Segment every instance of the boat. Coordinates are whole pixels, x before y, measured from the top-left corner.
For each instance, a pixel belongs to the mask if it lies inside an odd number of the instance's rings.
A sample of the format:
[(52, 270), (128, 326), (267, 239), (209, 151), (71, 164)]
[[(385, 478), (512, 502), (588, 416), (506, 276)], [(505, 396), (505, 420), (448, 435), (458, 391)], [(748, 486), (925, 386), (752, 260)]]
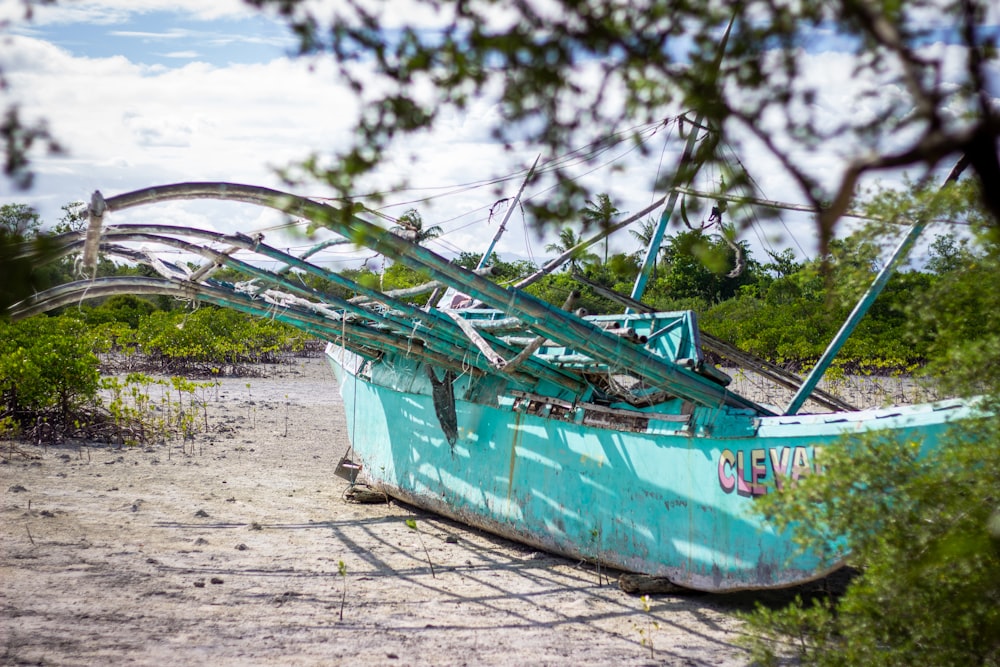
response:
[[(362, 217), (354, 207), (341, 208), (290, 193), (242, 184), (213, 182), (164, 185), (105, 198), (97, 191), (90, 199), (88, 229), (55, 238), (63, 256), (80, 251), (84, 270), (92, 272), (99, 252), (154, 266), (158, 275), (83, 279), (42, 292), (10, 309), (17, 319), (89, 298), (121, 294), (166, 294), (280, 320), (327, 341), (326, 355), (339, 384), (351, 442), (337, 473), (418, 507), (546, 551), (616, 569), (666, 578), (682, 588), (716, 592), (785, 587), (821, 577), (840, 564), (798, 550), (787, 532), (778, 531), (755, 512), (755, 499), (822, 470), (823, 452), (854, 436), (884, 431), (934, 444), (953, 423), (978, 415), (975, 403), (956, 399), (916, 405), (860, 410), (816, 389), (824, 370), (923, 227), (915, 224), (810, 375), (805, 381), (761, 362), (755, 368), (798, 391), (785, 409), (757, 403), (731, 390), (729, 377), (706, 360), (706, 348), (734, 359), (740, 354), (701, 332), (694, 311), (653, 312), (640, 301), (648, 261), (631, 296), (619, 295), (623, 313), (592, 315), (542, 302), (518, 286), (501, 286), (489, 279), (487, 265), (471, 271)], [(265, 243), (263, 235), (232, 234), (161, 224), (108, 224), (104, 217), (124, 209), (182, 199), (235, 201), (273, 208), (337, 233), (299, 257)], [(430, 277), (419, 289), (383, 293), (309, 261), (319, 247), (348, 242), (363, 246)], [(294, 272), (320, 277), (356, 296), (343, 299), (308, 287)], [(197, 269), (163, 260), (151, 246), (202, 258)], [(231, 267), (253, 279), (231, 285), (212, 278), (218, 267)], [(659, 244), (680, 187), (671, 190), (652, 243)], [(409, 302), (414, 293), (446, 290), (426, 307)], [(800, 415), (806, 400), (817, 400), (827, 412)]]

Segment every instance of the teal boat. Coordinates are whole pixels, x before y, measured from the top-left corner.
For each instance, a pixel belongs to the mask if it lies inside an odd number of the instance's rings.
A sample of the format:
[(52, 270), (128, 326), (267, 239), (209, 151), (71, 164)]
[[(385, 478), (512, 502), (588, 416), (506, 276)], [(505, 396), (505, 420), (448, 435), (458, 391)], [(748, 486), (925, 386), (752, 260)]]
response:
[[(704, 348), (726, 351), (724, 344), (702, 335), (694, 312), (650, 312), (641, 304), (641, 277), (622, 314), (593, 316), (545, 304), (518, 287), (503, 287), (348, 211), (275, 190), (229, 183), (183, 183), (91, 200), (89, 229), (57, 238), (65, 254), (81, 251), (84, 267), (94, 267), (99, 252), (153, 265), (159, 276), (85, 279), (43, 292), (11, 309), (12, 317), (24, 317), (87, 298), (121, 294), (167, 294), (281, 320), (330, 342), (325, 353), (337, 377), (346, 413), (350, 447), (339, 471), (413, 505), (554, 553), (628, 571), (666, 577), (677, 585), (709, 592), (784, 587), (819, 577), (838, 565), (798, 552), (788, 536), (765, 523), (755, 512), (755, 499), (822, 468), (823, 449), (841, 446), (842, 438), (885, 429), (932, 442), (952, 423), (975, 414), (974, 406), (961, 400), (859, 411), (815, 389), (819, 376), (886, 279), (880, 276), (820, 363), (785, 409), (762, 405), (730, 391), (730, 378), (705, 361)], [(340, 241), (362, 245), (431, 277), (424, 290), (451, 288), (469, 308), (419, 307), (407, 302), (410, 293), (379, 292), (309, 262), (310, 252), (298, 257), (264, 243), (264, 238), (165, 225), (106, 223), (108, 213), (175, 199), (212, 199), (247, 202), (280, 210), (336, 232)], [(310, 288), (296, 274), (319, 276), (357, 296), (342, 299)], [(161, 260), (146, 248), (164, 248), (203, 259), (196, 270)], [(235, 286), (214, 280), (212, 271), (224, 265), (252, 276), (253, 281)], [(808, 398), (833, 411), (820, 414), (798, 414)], [(779, 382), (791, 380), (772, 368)]]

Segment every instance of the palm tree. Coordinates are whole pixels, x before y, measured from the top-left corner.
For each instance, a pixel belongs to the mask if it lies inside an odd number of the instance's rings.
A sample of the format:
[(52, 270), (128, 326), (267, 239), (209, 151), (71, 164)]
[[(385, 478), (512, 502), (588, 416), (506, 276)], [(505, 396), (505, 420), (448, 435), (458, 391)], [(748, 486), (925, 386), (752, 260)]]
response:
[[(610, 228), (613, 219), (621, 213), (611, 201), (609, 195), (602, 193), (597, 195), (595, 200), (586, 202), (586, 208), (581, 211), (581, 214), (585, 223), (585, 228), (589, 228), (590, 225), (597, 225), (603, 232)], [(604, 237), (604, 263), (606, 264), (608, 260), (608, 237)]]
[(426, 241), (432, 240), (440, 236), (443, 232), (442, 228), (437, 225), (424, 229), (422, 217), (416, 209), (409, 209), (400, 216), (397, 220), (398, 224), (390, 228), (390, 232), (411, 241), (417, 245), (421, 245)]
[[(639, 229), (630, 229), (630, 234), (642, 244), (643, 252), (648, 252), (650, 244), (652, 240), (658, 223), (652, 218), (648, 218), (639, 224)], [(653, 260), (653, 269), (652, 273), (654, 280), (657, 273), (657, 261), (660, 253), (664, 251), (662, 247), (656, 251)]]
[[(570, 227), (564, 227), (559, 234), (559, 242), (550, 243), (546, 247), (546, 251), (555, 253), (560, 255), (573, 248), (583, 241), (582, 237), (578, 237)], [(598, 258), (593, 253), (589, 253), (585, 249), (581, 249), (572, 255), (566, 269), (580, 270), (580, 262), (590, 262)]]

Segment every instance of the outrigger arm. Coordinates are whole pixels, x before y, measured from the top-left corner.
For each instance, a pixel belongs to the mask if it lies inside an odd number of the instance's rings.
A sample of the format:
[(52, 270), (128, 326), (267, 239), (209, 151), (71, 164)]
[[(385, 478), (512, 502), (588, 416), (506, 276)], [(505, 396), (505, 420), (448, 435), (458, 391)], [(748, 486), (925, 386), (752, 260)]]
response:
[(851, 313), (789, 403), (784, 413), (786, 415), (795, 415), (810, 396), (826, 371), (846, 341), (873, 304), (891, 277), (899, 263), (904, 259), (926, 226), (926, 223), (918, 222), (910, 227), (906, 235)]
[[(185, 183), (146, 189), (109, 198), (104, 203), (109, 212), (160, 201), (184, 199), (212, 199), (241, 201), (269, 207), (319, 223), (353, 241), (426, 273), (432, 278), (454, 286), (486, 304), (518, 318), (537, 332), (586, 354), (612, 368), (627, 368), (643, 377), (651, 384), (691, 402), (711, 407), (729, 406), (749, 410), (758, 415), (769, 415), (773, 412), (679, 365), (658, 357), (642, 347), (622, 339), (581, 318), (549, 305), (519, 290), (507, 289), (453, 264), (429, 250), (411, 243), (346, 211), (290, 194), (266, 188), (230, 183)], [(551, 372), (543, 367), (534, 372)]]

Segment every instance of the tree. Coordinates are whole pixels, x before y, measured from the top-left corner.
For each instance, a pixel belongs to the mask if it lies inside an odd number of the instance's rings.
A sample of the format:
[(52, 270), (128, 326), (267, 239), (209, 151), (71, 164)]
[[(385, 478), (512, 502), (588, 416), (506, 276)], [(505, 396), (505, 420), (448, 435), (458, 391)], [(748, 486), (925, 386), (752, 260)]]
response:
[[(508, 262), (501, 259), (498, 254), (494, 253), (486, 261), (486, 266), (491, 267), (493, 271), (491, 279), (497, 282), (506, 282), (515, 281), (537, 271), (538, 267), (533, 263), (527, 260), (516, 260), (512, 262)], [(482, 257), (482, 253), (463, 251), (452, 261), (457, 265), (470, 270), (477, 269)]]
[[(1000, 273), (1000, 245), (988, 226), (974, 224), (977, 242), (960, 264), (921, 280), (905, 279), (903, 298), (908, 305), (915, 334), (929, 338), (929, 368), (948, 391), (982, 394), (983, 417), (953, 426), (933, 444), (910, 436), (854, 438), (823, 450), (823, 474), (810, 476), (762, 499), (759, 508), (780, 528), (792, 529), (802, 548), (826, 557), (831, 565), (840, 559), (859, 571), (842, 594), (777, 609), (760, 608), (748, 617), (752, 649), (759, 664), (772, 664), (781, 654), (796, 653), (801, 664), (827, 666), (1000, 665), (1000, 397), (1000, 371), (996, 362), (1000, 348), (1000, 298), (989, 287)], [(982, 210), (966, 209), (971, 183), (956, 183), (939, 192), (919, 190), (875, 196), (872, 203), (895, 207), (903, 218), (914, 220), (942, 214), (978, 220)], [(870, 271), (870, 260), (861, 241), (840, 245), (860, 252), (855, 261), (838, 262), (843, 271)], [(938, 248), (952, 249), (947, 239)]]
[(831, 564), (844, 555), (830, 550), (831, 539), (846, 537), (852, 548), (846, 562), (861, 571), (840, 599), (818, 598), (807, 604), (800, 599), (777, 612), (761, 606), (750, 618), (756, 664), (774, 664), (778, 654), (796, 653), (800, 664), (836, 667), (855, 665), (891, 666), (930, 665), (949, 667), (1000, 665), (1000, 515), (996, 501), (1000, 492), (1000, 442), (997, 417), (971, 426), (955, 427), (945, 436), (947, 445), (921, 452), (921, 441), (880, 437), (855, 438), (824, 451), (825, 474), (803, 478), (792, 493), (771, 493), (761, 505), (779, 527), (796, 521), (798, 539), (805, 548), (826, 554)]
[[(553, 252), (560, 255), (574, 248), (581, 243), (583, 239), (577, 235), (570, 227), (565, 227), (559, 232), (559, 242), (549, 243), (546, 247), (546, 252)], [(584, 248), (577, 251), (572, 255), (568, 263), (565, 265), (564, 270), (579, 270), (581, 267), (581, 263), (593, 262), (598, 257)]]
[(81, 201), (75, 201), (61, 207), (64, 213), (62, 217), (56, 225), (54, 229), (55, 233), (78, 232), (85, 231), (89, 223), (87, 205)]
[(930, 257), (927, 262), (927, 269), (936, 274), (945, 274), (975, 264), (979, 259), (970, 247), (970, 240), (966, 238), (959, 239), (952, 233), (937, 236), (930, 246)]
[[(441, 19), (438, 29), (384, 18), (379, 11), (359, 2), (340, 8), (328, 22), (302, 0), (247, 0), (251, 5), (280, 11), (299, 37), (302, 53), (329, 52), (341, 65), (339, 72), (359, 93), (364, 90), (370, 110), (358, 120), (355, 144), (338, 154), (334, 170), (314, 173), (348, 192), (355, 177), (376, 167), (394, 139), (426, 129), (477, 101), (496, 95), (494, 138), (507, 144), (538, 143), (557, 156), (593, 137), (588, 128), (638, 127), (642, 123), (660, 121), (674, 109), (694, 108), (718, 134), (700, 147), (695, 158), (719, 162), (728, 148), (769, 151), (817, 212), (821, 247), (833, 238), (836, 223), (850, 205), (860, 178), (867, 174), (907, 167), (929, 174), (944, 161), (961, 159), (985, 185), (980, 195), (996, 226), (1000, 220), (1000, 162), (997, 139), (1000, 134), (1000, 112), (988, 89), (989, 69), (998, 61), (997, 34), (979, 25), (993, 4), (988, 0), (944, 0), (936, 4), (841, 0), (808, 0), (794, 3), (746, 2), (739, 4), (735, 21), (720, 65), (722, 35), (735, 10), (731, 3), (679, 5), (656, 0), (638, 2), (557, 0), (542, 13), (530, 1), (508, 5), (499, 21), (492, 0), (413, 0)], [(822, 34), (850, 57), (854, 82), (871, 113), (829, 115), (818, 102), (827, 91), (827, 78), (811, 76), (808, 49)], [(833, 147), (846, 157), (833, 180), (825, 163), (822, 171), (812, 168), (808, 156), (821, 147)], [(563, 166), (555, 169), (565, 187), (550, 211), (573, 210), (568, 204), (580, 196), (580, 186), (568, 183)], [(737, 174), (728, 181), (732, 190), (747, 185)], [(942, 37), (957, 48), (936, 49)], [(354, 67), (361, 60), (372, 67)]]
[(5, 204), (0, 207), (0, 229), (10, 236), (18, 238), (26, 238), (36, 236), (42, 224), (39, 214), (32, 208), (25, 204)]
[[(62, 148), (50, 132), (44, 119), (29, 124), (21, 118), (19, 107), (11, 102), (2, 112), (2, 119), (0, 119), (0, 142), (3, 148), (4, 175), (11, 180), (18, 189), (26, 190), (30, 188), (34, 179), (34, 174), (31, 169), (29, 156), (36, 145), (43, 145), (50, 154), (62, 153)], [(6, 86), (0, 69), (0, 91)]]
[[(629, 234), (641, 244), (640, 257), (644, 257), (645, 253), (649, 251), (649, 247), (655, 233), (657, 221), (651, 218), (649, 218), (639, 223), (639, 229), (629, 229)], [(655, 250), (656, 255), (654, 257), (651, 278), (655, 281), (657, 277), (657, 265), (659, 256), (663, 251), (662, 246)]]
[(442, 233), (442, 228), (437, 225), (424, 229), (422, 217), (416, 209), (409, 209), (398, 218), (397, 224), (390, 229), (391, 232), (421, 246), (425, 242), (439, 237)]
[(38, 232), (41, 226), (40, 216), (35, 210), (24, 204), (5, 204), (0, 207), (0, 318), (6, 318), (6, 308), (35, 292), (47, 286), (45, 277), (37, 269), (55, 256), (57, 250), (49, 237)]
[(64, 317), (36, 317), (13, 323), (0, 323), (0, 412), (26, 422), (34, 422), (38, 412), (46, 410), (56, 410), (63, 421), (74, 411), (92, 400), (97, 391), (99, 377), (98, 360), (94, 353), (95, 339), (81, 322)]
[[(735, 295), (741, 285), (747, 284), (755, 279), (751, 272), (743, 272), (735, 276), (729, 275), (736, 263), (736, 254), (725, 240), (704, 234), (698, 229), (679, 233), (667, 239), (663, 247), (664, 267), (655, 287), (673, 299), (699, 297), (711, 304), (730, 298)], [(742, 250), (743, 257), (749, 257), (749, 250), (744, 246)]]
[[(987, 83), (1000, 55), (998, 33), (983, 25), (994, 9), (992, 0), (943, 0), (935, 4), (845, 0), (807, 0), (790, 4), (751, 0), (736, 5), (609, 0), (557, 0), (542, 12), (531, 2), (514, 2), (498, 16), (494, 0), (414, 0), (406, 17), (382, 15), (392, 10), (382, 3), (348, 3), (329, 12), (306, 0), (245, 0), (248, 5), (283, 16), (297, 37), (302, 54), (328, 53), (339, 64), (338, 73), (365, 100), (352, 143), (328, 161), (308, 160), (302, 170), (352, 195), (356, 179), (376, 168), (394, 142), (427, 129), (484, 99), (494, 105), (491, 134), (506, 145), (533, 143), (556, 155), (595, 139), (598, 128), (632, 128), (621, 136), (637, 139), (644, 123), (656, 123), (685, 109), (694, 109), (716, 133), (697, 151), (698, 160), (727, 162), (728, 149), (768, 151), (817, 211), (821, 247), (833, 238), (836, 223), (850, 204), (862, 175), (909, 167), (927, 175), (944, 162), (960, 159), (985, 184), (979, 193), (996, 226), (1000, 221), (999, 158), (1000, 111)], [(828, 91), (828, 78), (815, 76), (809, 57), (813, 45), (833, 45), (850, 59), (857, 99), (865, 99), (866, 113), (843, 114), (838, 106), (818, 103)], [(27, 159), (34, 143), (59, 148), (42, 123), (31, 125), (19, 119), (17, 105), (8, 101), (0, 131), (8, 175), (21, 184), (31, 183)], [(563, 187), (545, 209), (560, 215), (577, 209), (583, 188), (569, 180), (566, 165), (553, 167)], [(812, 167), (815, 150), (830, 147), (845, 158), (834, 174)], [(720, 64), (722, 34), (735, 13), (735, 20)], [(739, 174), (728, 180), (730, 190), (748, 185)], [(35, 6), (57, 0), (25, 0), (25, 15)], [(409, 17), (438, 17), (432, 26)]]
[[(611, 227), (614, 219), (620, 212), (611, 201), (609, 195), (602, 193), (597, 195), (595, 199), (587, 202), (585, 208), (581, 213), (585, 229), (589, 229), (593, 226), (597, 226), (601, 231), (605, 231)], [(603, 263), (608, 264), (608, 236), (604, 237), (604, 254)]]
[(765, 270), (774, 274), (780, 278), (789, 276), (802, 269), (802, 264), (796, 260), (793, 249), (787, 248), (779, 252), (772, 251), (768, 250), (767, 253), (772, 261), (764, 265)]

